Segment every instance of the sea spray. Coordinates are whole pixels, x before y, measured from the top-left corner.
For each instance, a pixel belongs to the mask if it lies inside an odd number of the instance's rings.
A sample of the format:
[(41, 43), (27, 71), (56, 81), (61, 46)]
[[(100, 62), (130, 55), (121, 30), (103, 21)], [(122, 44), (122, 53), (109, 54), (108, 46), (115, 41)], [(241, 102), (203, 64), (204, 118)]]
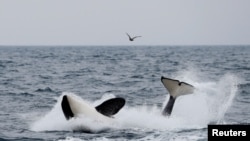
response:
[(45, 116), (41, 116), (41, 118), (37, 120), (37, 121), (32, 124), (31, 125), (31, 130), (36, 131), (70, 131), (70, 123), (66, 121), (62, 111), (61, 109), (61, 105), (60, 101), (62, 100), (62, 94), (57, 100), (57, 102), (51, 110)]
[(238, 88), (239, 80), (238, 78), (232, 75), (228, 74), (227, 74), (219, 81), (218, 85), (220, 86), (219, 92), (221, 92), (221, 94), (218, 94), (220, 99), (219, 103), (220, 101), (221, 106), (219, 106), (219, 110), (217, 117), (217, 122), (219, 123), (223, 121), (223, 118), (228, 109), (231, 105), (235, 96), (237, 93)]
[[(123, 109), (113, 117), (115, 124), (110, 125), (107, 123), (100, 123), (94, 121), (90, 119), (78, 118), (74, 118), (71, 120), (67, 121), (64, 116), (60, 106), (62, 97), (62, 95), (67, 94), (76, 95), (72, 93), (64, 93), (58, 98), (57, 102), (53, 108), (43, 117), (31, 125), (31, 130), (36, 131), (61, 131), (63, 130), (68, 131), (81, 130), (82, 128), (86, 128), (92, 132), (99, 132), (108, 129), (130, 129), (128, 128), (137, 129), (135, 128), (142, 129), (167, 130), (177, 130), (190, 129), (203, 128), (207, 126), (210, 122), (218, 121), (222, 121), (225, 113), (232, 103), (234, 97), (237, 91), (237, 79), (235, 76), (227, 74), (218, 80), (213, 81), (197, 82), (193, 82), (190, 78), (190, 80), (196, 89), (194, 94), (187, 95), (179, 97), (176, 101), (173, 111), (172, 115), (169, 117), (165, 117), (161, 115), (162, 108), (155, 106), (151, 106), (144, 104), (131, 107), (128, 102)], [(94, 101), (87, 101), (94, 106), (95, 106), (107, 99), (115, 97), (115, 95), (105, 95), (101, 98)], [(184, 78), (188, 81), (188, 77)]]

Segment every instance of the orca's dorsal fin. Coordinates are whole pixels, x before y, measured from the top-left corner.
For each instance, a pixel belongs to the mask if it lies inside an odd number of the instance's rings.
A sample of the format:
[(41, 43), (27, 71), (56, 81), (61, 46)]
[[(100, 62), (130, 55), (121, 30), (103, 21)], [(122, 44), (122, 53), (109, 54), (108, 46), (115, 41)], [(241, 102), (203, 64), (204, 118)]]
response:
[(100, 113), (106, 116), (110, 117), (116, 114), (125, 104), (125, 99), (123, 98), (113, 98), (111, 99), (110, 99), (106, 101), (105, 101), (101, 104), (100, 105), (95, 107), (96, 110)]
[(62, 100), (61, 105), (65, 118), (68, 120), (73, 117), (74, 117), (74, 115), (72, 111), (68, 100), (67, 95), (64, 95)]
[(194, 86), (191, 85), (185, 82), (181, 82), (178, 80), (167, 78), (166, 78), (162, 76), (161, 79), (162, 82), (165, 87), (168, 91), (171, 96), (173, 96), (173, 98), (175, 98), (182, 95), (191, 94), (194, 92)]

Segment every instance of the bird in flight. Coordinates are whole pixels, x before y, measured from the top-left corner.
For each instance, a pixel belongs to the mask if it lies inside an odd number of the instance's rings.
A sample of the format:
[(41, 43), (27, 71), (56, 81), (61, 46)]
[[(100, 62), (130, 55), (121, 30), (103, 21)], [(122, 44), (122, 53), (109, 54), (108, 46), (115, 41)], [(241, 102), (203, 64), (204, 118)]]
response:
[(136, 36), (132, 37), (127, 33), (126, 33), (129, 38), (130, 41), (134, 41), (135, 38), (142, 37), (140, 36)]

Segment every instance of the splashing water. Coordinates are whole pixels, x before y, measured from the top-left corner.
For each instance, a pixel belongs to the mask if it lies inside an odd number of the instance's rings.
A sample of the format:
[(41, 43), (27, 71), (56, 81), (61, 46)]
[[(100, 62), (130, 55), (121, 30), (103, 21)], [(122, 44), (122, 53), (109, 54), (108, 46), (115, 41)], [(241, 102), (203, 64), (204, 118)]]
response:
[[(75, 95), (71, 93), (65, 92), (58, 98), (57, 102), (51, 111), (47, 113), (44, 117), (34, 122), (31, 126), (31, 130), (36, 131), (70, 131), (85, 128), (92, 132), (97, 132), (111, 128), (120, 129), (131, 129), (129, 128), (138, 129), (136, 128), (143, 129), (170, 130), (197, 129), (206, 127), (208, 123), (214, 122), (218, 123), (223, 121), (223, 118), (228, 108), (230, 107), (237, 92), (237, 87), (238, 81), (236, 77), (230, 74), (226, 74), (221, 78), (217, 81), (211, 81), (203, 82), (195, 81), (186, 77), (182, 77), (187, 82), (193, 85), (196, 89), (194, 94), (182, 96), (177, 99), (171, 116), (169, 117), (165, 117), (161, 115), (162, 107), (142, 105), (131, 107), (127, 105), (117, 114), (114, 117), (112, 124), (108, 123), (101, 123), (90, 119), (74, 118), (68, 121), (65, 118), (61, 109), (61, 104), (62, 96), (66, 94)], [(94, 106), (95, 106), (108, 99), (116, 96), (109, 93), (109, 95), (103, 95), (103, 97), (93, 102), (87, 101)]]

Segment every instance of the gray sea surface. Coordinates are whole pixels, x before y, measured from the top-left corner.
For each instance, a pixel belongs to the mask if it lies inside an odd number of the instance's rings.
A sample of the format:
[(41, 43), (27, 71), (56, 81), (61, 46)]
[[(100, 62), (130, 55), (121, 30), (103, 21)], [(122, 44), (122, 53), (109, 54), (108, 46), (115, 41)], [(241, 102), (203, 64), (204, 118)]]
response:
[[(129, 140), (142, 141), (146, 140), (163, 141), (207, 141), (207, 124), (241, 124), (250, 123), (250, 46), (76, 46), (51, 46), (20, 46), (14, 47), (0, 46), (0, 140), (11, 141), (24, 141), (28, 140), (35, 141), (45, 140), (62, 141), (124, 141)], [(67, 121), (64, 116), (60, 104), (64, 94), (74, 95), (94, 106), (96, 106), (107, 99), (115, 97), (122, 97), (126, 99), (126, 105), (113, 117), (114, 123), (104, 123), (82, 118), (77, 118)], [(161, 82), (161, 76), (180, 80), (193, 85), (196, 89), (194, 94), (181, 96), (177, 99), (171, 117), (162, 117), (161, 112), (169, 97), (168, 93)], [(82, 132), (81, 128), (88, 128), (92, 133)]]

